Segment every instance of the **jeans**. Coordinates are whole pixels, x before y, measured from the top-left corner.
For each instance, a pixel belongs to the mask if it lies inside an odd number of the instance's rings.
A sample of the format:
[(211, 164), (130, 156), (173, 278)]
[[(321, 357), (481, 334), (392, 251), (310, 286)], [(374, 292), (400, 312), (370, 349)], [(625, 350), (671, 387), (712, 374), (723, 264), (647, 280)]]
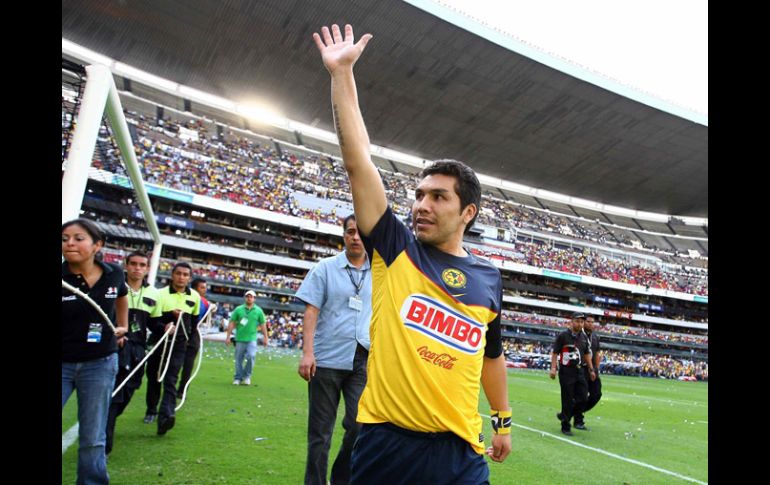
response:
[(308, 427), (308, 446), (304, 484), (309, 485), (326, 485), (327, 466), (332, 435), (334, 430), (341, 392), (344, 397), (345, 405), (345, 414), (342, 424), (345, 431), (341, 446), (332, 468), (330, 481), (332, 485), (349, 484), (351, 473), (351, 454), (361, 425), (356, 422), (359, 399), (366, 383), (366, 368), (368, 351), (359, 344), (354, 359), (353, 370), (342, 370), (316, 367), (316, 373), (308, 384), (309, 404)]
[(62, 409), (75, 389), (77, 392), (79, 433), (78, 465), (77, 470), (77, 485), (109, 484), (109, 476), (107, 472), (105, 449), (107, 417), (118, 368), (118, 360), (116, 352), (106, 357), (84, 362), (62, 362)]
[[(240, 342), (236, 341), (235, 356), (235, 371), (234, 380), (243, 380), (251, 377), (257, 348), (257, 341), (247, 342)], [(246, 362), (246, 366), (243, 366), (244, 357)]]

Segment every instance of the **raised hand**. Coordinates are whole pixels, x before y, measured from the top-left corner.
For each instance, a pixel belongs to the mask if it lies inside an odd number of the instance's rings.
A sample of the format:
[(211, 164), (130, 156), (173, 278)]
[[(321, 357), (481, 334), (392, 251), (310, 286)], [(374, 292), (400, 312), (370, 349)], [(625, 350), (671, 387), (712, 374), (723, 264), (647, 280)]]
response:
[(334, 24), (331, 29), (331, 34), (328, 27), (323, 26), (321, 30), (322, 35), (314, 33), (313, 38), (321, 54), (324, 65), (332, 75), (338, 68), (352, 68), (362, 53), (368, 42), (373, 36), (370, 34), (366, 34), (360, 38), (357, 43), (353, 44), (353, 30), (350, 24), (345, 25), (345, 34), (343, 39), (342, 34), (338, 25)]

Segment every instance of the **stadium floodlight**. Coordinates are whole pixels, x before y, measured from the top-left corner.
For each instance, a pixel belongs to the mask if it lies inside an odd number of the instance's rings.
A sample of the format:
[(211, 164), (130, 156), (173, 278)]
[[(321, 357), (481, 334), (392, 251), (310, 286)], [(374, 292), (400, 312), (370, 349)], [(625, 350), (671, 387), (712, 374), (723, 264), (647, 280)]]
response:
[(148, 280), (152, 284), (157, 273), (162, 246), (159, 229), (142, 179), (133, 144), (111, 71), (105, 65), (88, 65), (86, 69), (86, 82), (72, 137), (72, 142), (64, 168), (64, 174), (62, 178), (62, 223), (80, 216), (84, 196), (94, 152), (103, 115), (105, 115), (110, 124), (122, 158), (150, 233), (155, 243), (152, 255)]
[(203, 92), (186, 86), (180, 85), (177, 91), (181, 96), (200, 103), (228, 111), (235, 111), (235, 103), (226, 99)]
[(236, 112), (241, 115), (258, 122), (278, 127), (288, 128), (289, 124), (287, 119), (269, 108), (264, 107), (251, 104), (236, 104)]

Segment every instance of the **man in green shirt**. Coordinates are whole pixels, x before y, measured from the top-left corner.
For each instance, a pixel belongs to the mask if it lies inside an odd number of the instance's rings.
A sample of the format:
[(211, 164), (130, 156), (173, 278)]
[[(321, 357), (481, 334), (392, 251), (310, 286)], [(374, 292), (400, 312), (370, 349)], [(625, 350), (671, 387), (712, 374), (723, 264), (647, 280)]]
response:
[[(231, 315), (230, 323), (226, 332), (226, 345), (230, 346), (230, 335), (237, 324), (235, 358), (235, 372), (233, 385), (251, 385), (250, 380), (257, 348), (257, 330), (261, 328), (264, 338), (264, 344), (267, 348), (268, 343), (267, 326), (264, 313), (260, 307), (255, 305), (256, 293), (249, 289), (245, 294), (245, 304), (238, 306)], [(244, 359), (246, 365), (243, 367)]]

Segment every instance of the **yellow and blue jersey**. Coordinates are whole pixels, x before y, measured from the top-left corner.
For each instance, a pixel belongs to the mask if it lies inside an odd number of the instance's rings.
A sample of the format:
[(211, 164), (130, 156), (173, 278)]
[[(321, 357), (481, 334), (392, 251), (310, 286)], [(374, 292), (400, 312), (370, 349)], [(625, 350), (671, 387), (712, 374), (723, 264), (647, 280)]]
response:
[(371, 346), (367, 368), (367, 383), (359, 402), (358, 421), (362, 423), (388, 422), (407, 429), (423, 432), (452, 432), (469, 442), (476, 452), (483, 454), (482, 421), (478, 411), (481, 372), (484, 356), (495, 358), (502, 353), (500, 318), (502, 283), (499, 271), (490, 263), (473, 255), (458, 257), (421, 243), (388, 207), (368, 237), (362, 238), (372, 265), (372, 317), (370, 331)]

